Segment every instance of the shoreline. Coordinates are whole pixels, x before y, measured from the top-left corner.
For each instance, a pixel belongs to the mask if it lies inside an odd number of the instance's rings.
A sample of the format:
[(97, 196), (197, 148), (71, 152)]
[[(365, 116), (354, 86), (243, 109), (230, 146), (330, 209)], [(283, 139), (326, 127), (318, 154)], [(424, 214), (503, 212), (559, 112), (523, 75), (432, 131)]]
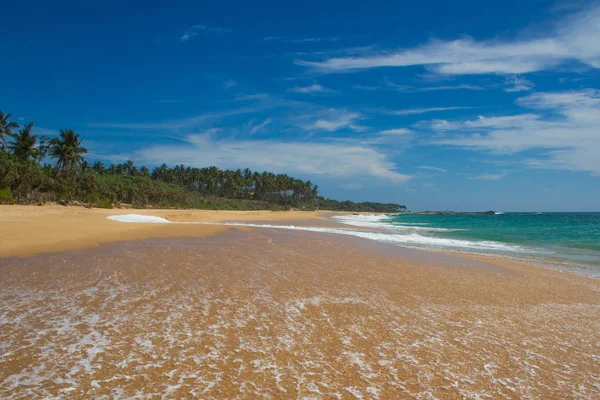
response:
[[(318, 211), (281, 211), (259, 210), (255, 211), (166, 209), (103, 209), (56, 205), (33, 206), (29, 205), (0, 205), (0, 224), (4, 229), (0, 230), (0, 259), (11, 257), (26, 257), (96, 247), (104, 244), (135, 240), (198, 237), (217, 235), (231, 229), (251, 230), (256, 229), (269, 229), (269, 227), (245, 226), (244, 224), (268, 225), (275, 222), (281, 225), (295, 225), (302, 231), (317, 233), (304, 228), (328, 228), (352, 230), (377, 231), (378, 228), (352, 225), (335, 221), (332, 217), (338, 215), (373, 215), (390, 213)], [(550, 263), (550, 259), (534, 260), (527, 257), (428, 248), (406, 245), (391, 245), (399, 248), (450, 256), (465, 260), (488, 260), (515, 263), (524, 266), (571, 274), (596, 280), (600, 277), (560, 268)], [(107, 220), (108, 216), (127, 215), (131, 214), (164, 218), (174, 224), (150, 223), (132, 223)], [(370, 241), (370, 239), (346, 236)]]
[(46, 205), (41, 206), (0, 205), (0, 257), (29, 256), (41, 253), (50, 253), (75, 249), (83, 247), (93, 247), (101, 244), (126, 240), (191, 236), (200, 237), (228, 230), (227, 226), (220, 225), (150, 224), (126, 224), (108, 220), (107, 217), (112, 215), (137, 214), (166, 218), (174, 222), (221, 222), (234, 220), (239, 221), (267, 221), (272, 222), (317, 220), (326, 221), (325, 214), (334, 214), (330, 211), (233, 211), (209, 210), (147, 209), (134, 210), (128, 209), (91, 209), (74, 206)]

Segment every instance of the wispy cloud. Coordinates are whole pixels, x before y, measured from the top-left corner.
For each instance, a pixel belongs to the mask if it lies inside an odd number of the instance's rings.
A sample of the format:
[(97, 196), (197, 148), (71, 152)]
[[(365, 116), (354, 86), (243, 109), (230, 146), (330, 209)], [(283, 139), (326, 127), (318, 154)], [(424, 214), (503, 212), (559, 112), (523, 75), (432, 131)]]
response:
[(425, 86), (417, 86), (403, 85), (395, 83), (390, 80), (386, 77), (384, 77), (383, 84), (388, 87), (397, 91), (409, 93), (439, 91), (469, 90), (477, 91), (484, 90), (484, 87), (476, 85), (466, 84), (447, 85)]
[(223, 88), (225, 89), (229, 89), (237, 85), (237, 83), (235, 80), (229, 79), (222, 83)]
[(415, 127), (424, 128), (429, 128), (435, 131), (441, 132), (445, 132), (458, 130), (463, 131), (498, 129), (509, 129), (531, 127), (538, 122), (540, 116), (536, 114), (527, 113), (529, 114), (520, 114), (507, 116), (489, 117), (480, 116), (476, 119), (463, 121), (452, 121), (435, 119), (430, 121), (421, 121), (415, 124)]
[(471, 90), (475, 91), (484, 90), (485, 88), (481, 86), (476, 85), (462, 84), (456, 85), (434, 86), (415, 87), (407, 91), (421, 92), (436, 91), (466, 90)]
[(394, 129), (389, 129), (378, 132), (381, 135), (406, 135), (412, 133), (412, 131), (406, 128), (398, 128)]
[(435, 91), (459, 91), (463, 90), (478, 91), (484, 90), (493, 86), (484, 86), (468, 84), (443, 85), (429, 86), (420, 86), (403, 85), (392, 82), (385, 78), (383, 81), (382, 85), (370, 85), (354, 84), (350, 86), (352, 89), (372, 91), (379, 90), (389, 90), (406, 93), (432, 92)]
[(394, 111), (390, 114), (399, 115), (411, 115), (435, 112), (447, 111), (458, 110), (470, 109), (472, 107), (431, 107), (429, 108), (422, 108), (406, 109), (402, 110)]
[(507, 176), (507, 173), (503, 172), (504, 173), (499, 173), (485, 174), (473, 176), (468, 177), (467, 179), (472, 180), (499, 180)]
[(200, 167), (213, 165), (224, 168), (234, 168), (247, 167), (257, 170), (267, 170), (279, 173), (292, 173), (323, 178), (350, 179), (376, 179), (383, 182), (403, 183), (412, 178), (397, 171), (397, 165), (387, 159), (385, 155), (369, 147), (341, 143), (287, 142), (276, 140), (237, 140), (229, 139), (217, 140), (207, 133), (187, 136), (185, 143), (178, 145), (160, 145), (148, 147), (130, 154), (113, 155), (111, 159), (129, 159), (150, 165), (157, 165), (161, 163), (174, 164), (183, 163), (187, 165)]
[(163, 121), (164, 122), (131, 123), (97, 122), (88, 124), (89, 127), (100, 128), (112, 128), (134, 130), (164, 130), (175, 131), (191, 129), (199, 127), (208, 122), (218, 120), (236, 115), (247, 114), (263, 111), (264, 107), (260, 105), (255, 106), (241, 107), (239, 108), (216, 112), (209, 112), (186, 118)]
[(532, 39), (478, 41), (471, 38), (460, 39), (452, 41), (434, 40), (424, 45), (403, 50), (374, 53), (362, 56), (330, 58), (320, 61), (297, 60), (296, 63), (324, 72), (348, 72), (371, 68), (392, 67), (404, 67), (418, 65), (426, 66), (435, 73), (452, 75), (473, 74), (522, 74), (549, 69), (571, 60), (576, 60), (592, 68), (600, 68), (600, 5), (595, 5), (576, 14), (564, 18), (555, 28), (551, 34), (539, 35)]
[(375, 85), (366, 85), (358, 84), (354, 84), (350, 86), (352, 87), (351, 88), (359, 90), (367, 90), (371, 91), (375, 90), (379, 90), (383, 87)]
[(475, 120), (461, 121), (437, 121), (418, 124), (422, 127), (428, 125), (431, 129), (444, 132), (444, 136), (433, 140), (433, 144), (454, 146), (477, 150), (484, 150), (500, 154), (513, 154), (531, 150), (538, 150), (538, 156), (527, 155), (524, 163), (532, 167), (552, 169), (564, 169), (578, 171), (586, 171), (600, 176), (600, 136), (597, 131), (600, 124), (600, 90), (588, 89), (577, 91), (536, 93), (517, 99), (517, 104), (540, 112), (488, 118), (482, 117)]
[(303, 128), (307, 130), (321, 130), (331, 132), (343, 129), (349, 129), (357, 131), (364, 131), (365, 128), (357, 124), (357, 121), (363, 118), (362, 114), (344, 109), (329, 109), (320, 111), (318, 116), (310, 115), (304, 116), (303, 119), (309, 119), (309, 122), (302, 123)]
[(505, 92), (514, 92), (529, 91), (533, 89), (534, 85), (531, 81), (519, 76), (507, 77), (506, 82), (509, 86), (504, 89)]
[(267, 118), (262, 122), (251, 127), (250, 130), (250, 134), (255, 134), (261, 131), (268, 126), (272, 122), (272, 118)]
[(51, 129), (42, 127), (35, 125), (34, 125), (32, 129), (33, 134), (41, 136), (55, 136), (59, 134), (59, 129)]
[(276, 42), (299, 43), (305, 43), (328, 42), (335, 42), (339, 39), (337, 36), (327, 37), (302, 37), (298, 38), (277, 36), (270, 36), (262, 39), (261, 42)]
[(182, 36), (181, 35), (180, 40), (184, 42), (189, 40), (201, 34), (219, 34), (231, 32), (231, 30), (226, 28), (216, 27), (200, 24), (194, 25), (186, 29)]
[[(190, 117), (163, 121), (149, 122), (96, 122), (87, 124), (92, 128), (129, 130), (155, 136), (165, 136), (170, 135), (179, 139), (187, 134), (191, 134), (210, 127), (222, 121), (229, 126), (231, 132), (247, 134), (257, 133), (268, 125), (274, 125), (281, 133), (286, 132), (299, 135), (311, 135), (320, 131), (333, 132), (346, 129), (356, 132), (363, 132), (369, 129), (359, 124), (360, 120), (365, 120), (366, 116), (358, 112), (342, 108), (332, 108), (308, 101), (289, 100), (284, 98), (263, 93), (238, 94), (234, 100), (227, 103), (228, 108), (222, 111), (207, 112)], [(242, 125), (238, 118), (232, 117), (247, 115), (251, 118), (248, 124)], [(256, 127), (257, 121), (263, 121), (264, 126)], [(264, 115), (268, 112), (268, 118)], [(254, 127), (255, 131), (251, 132)]]
[(423, 165), (418, 167), (419, 169), (435, 171), (443, 173), (445, 173), (449, 170), (441, 168), (432, 166)]
[(328, 94), (335, 93), (335, 91), (327, 88), (319, 84), (314, 84), (304, 87), (294, 87), (287, 90), (290, 92), (306, 94)]

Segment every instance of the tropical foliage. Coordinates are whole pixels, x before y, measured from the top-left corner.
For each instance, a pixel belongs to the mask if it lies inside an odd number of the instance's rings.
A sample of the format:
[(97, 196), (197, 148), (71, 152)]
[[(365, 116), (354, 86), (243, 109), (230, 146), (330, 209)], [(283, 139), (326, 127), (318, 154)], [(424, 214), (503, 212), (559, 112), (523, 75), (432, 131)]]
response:
[(60, 136), (51, 140), (50, 143), (49, 153), (51, 157), (56, 159), (57, 174), (74, 174), (84, 160), (83, 155), (87, 153), (87, 149), (81, 146), (83, 139), (72, 130), (68, 129), (60, 131)]
[(6, 149), (7, 143), (7, 139), (13, 135), (12, 129), (18, 129), (18, 123), (10, 121), (11, 114), (5, 114), (0, 110), (0, 149)]
[(37, 137), (30, 132), (33, 126), (33, 123), (29, 123), (22, 128), (18, 133), (13, 135), (14, 137), (14, 141), (8, 145), (9, 150), (17, 157), (23, 160), (34, 158), (38, 157), (39, 150), (36, 146), (37, 142)]
[[(132, 161), (106, 165), (98, 160), (91, 165), (83, 158), (87, 151), (83, 144), (83, 138), (72, 130), (61, 130), (57, 138), (38, 137), (32, 134), (33, 123), (27, 124), (17, 133), (12, 132), (19, 126), (10, 121), (10, 115), (0, 113), (3, 132), (13, 140), (0, 150), (0, 190), (5, 190), (6, 202), (15, 202), (25, 204), (39, 204), (48, 201), (68, 202), (77, 201), (99, 207), (110, 207), (114, 205), (129, 204), (136, 208), (153, 207), (165, 207), (219, 209), (285, 209), (294, 208), (310, 210), (317, 209), (356, 211), (395, 212), (405, 208), (396, 204), (340, 202), (318, 196), (318, 186), (309, 181), (305, 181), (282, 174), (244, 170), (222, 170), (216, 167), (196, 168), (179, 165), (172, 167), (163, 164), (151, 170), (145, 166), (137, 167)], [(54, 163), (41, 165), (49, 157)]]

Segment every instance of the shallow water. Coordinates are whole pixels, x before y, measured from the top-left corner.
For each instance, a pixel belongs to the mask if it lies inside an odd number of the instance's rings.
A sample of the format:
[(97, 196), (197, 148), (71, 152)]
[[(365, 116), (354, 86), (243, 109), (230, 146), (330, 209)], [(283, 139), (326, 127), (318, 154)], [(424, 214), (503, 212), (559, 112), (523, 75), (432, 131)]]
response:
[(202, 238), (148, 240), (117, 243), (96, 248), (56, 254), (0, 260), (0, 398), (185, 398), (457, 398), (514, 397), (561, 398), (593, 398), (600, 395), (598, 286), (596, 281), (542, 269), (515, 269), (509, 265), (487, 268), (485, 263), (464, 264), (454, 257), (366, 248), (346, 236), (261, 228), (250, 231), (230, 230), (225, 234)]
[(382, 229), (399, 244), (417, 247), (456, 251), (494, 254), (524, 259), (532, 262), (593, 276), (600, 277), (600, 213), (500, 213), (491, 215), (429, 215), (411, 214), (389, 215), (350, 215), (333, 217), (336, 221), (355, 226)]

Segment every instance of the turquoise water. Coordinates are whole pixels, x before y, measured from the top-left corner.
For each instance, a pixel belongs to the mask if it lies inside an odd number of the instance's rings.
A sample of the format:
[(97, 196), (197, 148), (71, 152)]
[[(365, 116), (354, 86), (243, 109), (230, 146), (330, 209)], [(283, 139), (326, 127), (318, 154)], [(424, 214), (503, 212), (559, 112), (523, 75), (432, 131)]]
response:
[(427, 215), (405, 214), (382, 216), (356, 216), (349, 218), (346, 223), (360, 226), (381, 228), (387, 230), (397, 243), (414, 247), (423, 247), (459, 251), (495, 254), (528, 260), (554, 267), (600, 277), (600, 213), (499, 213), (490, 215)]

